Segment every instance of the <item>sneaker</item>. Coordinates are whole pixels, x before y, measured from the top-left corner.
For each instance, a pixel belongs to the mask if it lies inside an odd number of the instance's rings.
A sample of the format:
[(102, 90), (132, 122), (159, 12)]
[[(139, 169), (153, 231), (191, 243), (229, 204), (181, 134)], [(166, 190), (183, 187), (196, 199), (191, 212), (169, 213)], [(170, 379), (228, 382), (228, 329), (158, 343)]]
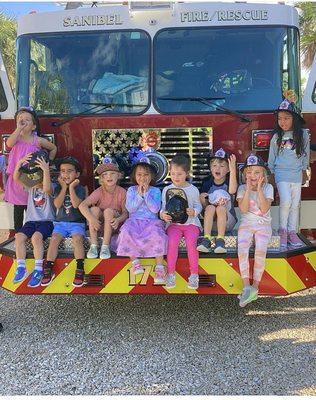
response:
[(53, 272), (53, 268), (52, 267), (44, 266), (43, 271), (43, 276), (41, 282), (41, 286), (48, 286), (51, 282), (54, 279), (55, 275)]
[(278, 232), (280, 239), (280, 249), (286, 249), (287, 247), (287, 242), (288, 236), (287, 238), (287, 233), (286, 229), (280, 228)]
[(87, 254), (87, 258), (89, 259), (93, 259), (98, 258), (98, 249), (97, 245), (93, 244), (91, 244)]
[(258, 290), (251, 286), (248, 286), (244, 287), (243, 291), (241, 294), (239, 302), (240, 307), (244, 307), (251, 302), (257, 300), (258, 296)]
[(303, 246), (303, 244), (301, 240), (299, 238), (295, 231), (290, 231), (288, 235), (288, 242), (291, 246), (295, 247), (299, 247)]
[(199, 275), (197, 274), (192, 274), (189, 276), (188, 283), (187, 287), (190, 289), (194, 289), (194, 290), (198, 289), (199, 285)]
[(75, 276), (72, 285), (75, 287), (82, 287), (84, 283), (84, 270), (82, 269), (76, 269)]
[(28, 274), (26, 268), (24, 267), (19, 267), (16, 269), (15, 276), (13, 282), (14, 284), (22, 281), (26, 278)]
[(201, 241), (199, 245), (197, 246), (197, 250), (200, 252), (208, 253), (211, 252), (211, 242), (208, 238), (204, 237)]
[(156, 265), (155, 272), (154, 283), (157, 284), (165, 284), (166, 280), (166, 276), (165, 267), (162, 265)]
[(99, 258), (102, 259), (109, 259), (111, 256), (110, 250), (108, 245), (102, 245), (101, 248)]
[(40, 286), (43, 275), (43, 271), (41, 270), (34, 270), (31, 275), (31, 277), (30, 281), (29, 281), (27, 286), (30, 287), (35, 287), (33, 288)]
[(166, 281), (166, 288), (171, 289), (175, 287), (176, 285), (176, 277), (175, 273), (171, 273), (173, 274), (167, 274)]
[(225, 245), (225, 240), (222, 238), (216, 238), (215, 241), (215, 246), (214, 253), (220, 253), (222, 254), (227, 252)]
[(135, 275), (144, 273), (144, 269), (142, 267), (140, 263), (135, 263), (137, 264), (133, 264), (131, 270), (134, 275), (135, 273)]

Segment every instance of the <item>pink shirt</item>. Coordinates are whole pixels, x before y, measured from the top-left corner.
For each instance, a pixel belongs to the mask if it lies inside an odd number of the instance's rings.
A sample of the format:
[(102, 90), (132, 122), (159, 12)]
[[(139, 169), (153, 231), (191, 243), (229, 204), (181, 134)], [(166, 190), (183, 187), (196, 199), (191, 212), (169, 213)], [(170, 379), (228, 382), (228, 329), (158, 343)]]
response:
[(33, 138), (32, 142), (26, 142), (22, 140), (18, 140), (12, 148), (11, 148), (8, 159), (8, 165), (7, 169), (8, 179), (6, 184), (5, 193), (4, 199), (8, 202), (12, 204), (19, 205), (27, 205), (28, 192), (24, 190), (23, 186), (19, 183), (14, 182), (13, 177), (13, 173), (15, 169), (16, 165), (18, 161), (29, 153), (32, 153), (40, 150), (39, 139), (36, 133), (33, 133)]
[(103, 211), (108, 208), (116, 210), (121, 214), (124, 208), (126, 200), (126, 190), (120, 186), (116, 186), (116, 187), (113, 193), (108, 192), (101, 186), (91, 193), (88, 197), (88, 201), (94, 205), (99, 207)]

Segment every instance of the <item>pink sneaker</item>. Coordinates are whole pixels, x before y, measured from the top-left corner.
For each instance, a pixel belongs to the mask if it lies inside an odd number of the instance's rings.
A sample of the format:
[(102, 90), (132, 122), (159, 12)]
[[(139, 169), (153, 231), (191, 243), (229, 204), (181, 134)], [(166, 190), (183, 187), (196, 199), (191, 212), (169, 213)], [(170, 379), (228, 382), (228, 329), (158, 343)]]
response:
[(288, 237), (288, 242), (291, 246), (296, 247), (300, 247), (304, 245), (297, 235), (295, 231), (290, 231)]
[(133, 264), (131, 270), (134, 275), (135, 273), (135, 275), (144, 273), (144, 269), (142, 267), (138, 262), (137, 264)]
[(286, 249), (287, 247), (287, 233), (286, 229), (280, 228), (278, 232), (280, 237), (280, 248), (282, 249)]

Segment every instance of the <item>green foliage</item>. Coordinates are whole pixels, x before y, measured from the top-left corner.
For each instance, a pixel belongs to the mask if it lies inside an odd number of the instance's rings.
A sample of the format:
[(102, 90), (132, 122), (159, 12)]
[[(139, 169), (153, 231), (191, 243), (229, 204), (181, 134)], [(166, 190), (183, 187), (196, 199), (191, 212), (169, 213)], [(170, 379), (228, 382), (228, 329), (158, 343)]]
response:
[(300, 2), (294, 5), (299, 9), (300, 19), (301, 47), (302, 60), (303, 64), (306, 69), (310, 69), (312, 65), (316, 52), (316, 2), (307, 1), (305, 2)]
[(0, 46), (1, 52), (3, 59), (12, 88), (15, 89), (16, 67), (16, 46), (17, 26), (15, 20), (6, 16), (0, 12)]

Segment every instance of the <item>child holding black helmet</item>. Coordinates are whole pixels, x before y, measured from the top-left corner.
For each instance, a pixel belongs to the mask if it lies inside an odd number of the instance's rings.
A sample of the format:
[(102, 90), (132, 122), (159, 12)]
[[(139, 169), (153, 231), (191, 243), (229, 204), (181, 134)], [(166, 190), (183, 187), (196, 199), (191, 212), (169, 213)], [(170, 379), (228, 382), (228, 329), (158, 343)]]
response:
[(167, 263), (168, 273), (166, 283), (166, 288), (171, 289), (176, 286), (176, 277), (175, 272), (178, 255), (178, 249), (181, 238), (184, 236), (190, 265), (190, 274), (188, 284), (188, 289), (198, 289), (199, 284), (198, 267), (199, 254), (196, 248), (201, 226), (198, 216), (202, 210), (202, 206), (200, 202), (198, 189), (187, 181), (190, 171), (191, 161), (188, 155), (175, 155), (171, 161), (170, 166), (170, 175), (172, 184), (164, 188), (162, 194), (162, 208), (160, 214), (161, 218), (170, 225), (167, 227), (168, 240)]
[(35, 110), (31, 107), (21, 107), (15, 115), (16, 125), (17, 125), (15, 130), (8, 138), (6, 144), (7, 147), (10, 151), (8, 159), (7, 176), (8, 176), (5, 189), (5, 193), (4, 200), (14, 205), (14, 229), (17, 230), (21, 228), (23, 224), (23, 216), (27, 203), (27, 193), (20, 184), (15, 182), (13, 178), (13, 175), (17, 162), (28, 154), (35, 152), (41, 148), (46, 149), (49, 153), (49, 157), (52, 161), (54, 159), (57, 151), (57, 147), (49, 141), (39, 136), (39, 122)]
[[(27, 286), (32, 287), (36, 287), (40, 285), (43, 274), (43, 260), (44, 250), (43, 241), (50, 236), (53, 230), (53, 221), (55, 216), (55, 212), (53, 204), (53, 199), (51, 195), (53, 190), (50, 175), (48, 159), (48, 155), (45, 156), (43, 151), (39, 151), (28, 155), (19, 160), (16, 166), (13, 176), (14, 180), (25, 187), (28, 192), (28, 203), (26, 213), (26, 221), (22, 228), (16, 233), (15, 238), (17, 267), (13, 283), (15, 284), (24, 280), (28, 274), (26, 268), (26, 240), (30, 237), (32, 242), (35, 261), (35, 267)], [(34, 176), (29, 177), (22, 172), (23, 165), (28, 163), (32, 159), (34, 163), (39, 169), (38, 178), (33, 180)]]

